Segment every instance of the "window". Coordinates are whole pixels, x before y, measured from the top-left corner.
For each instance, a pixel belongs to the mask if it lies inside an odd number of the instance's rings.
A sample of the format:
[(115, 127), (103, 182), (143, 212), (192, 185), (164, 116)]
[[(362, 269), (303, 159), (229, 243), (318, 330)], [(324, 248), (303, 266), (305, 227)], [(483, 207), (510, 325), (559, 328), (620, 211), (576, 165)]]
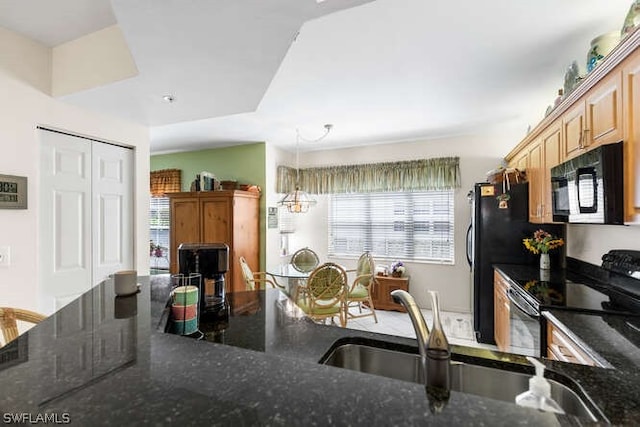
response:
[(369, 250), (374, 257), (454, 264), (454, 190), (436, 190), (421, 192), (394, 192), (351, 194), (335, 194), (330, 197), (329, 220), (329, 254), (335, 256), (358, 256), (364, 251)]
[(150, 243), (157, 247), (160, 246), (161, 250), (150, 251), (150, 262), (151, 268), (164, 270), (169, 268), (169, 231), (170, 227), (169, 206), (169, 198), (165, 197), (150, 197), (149, 221), (150, 227)]

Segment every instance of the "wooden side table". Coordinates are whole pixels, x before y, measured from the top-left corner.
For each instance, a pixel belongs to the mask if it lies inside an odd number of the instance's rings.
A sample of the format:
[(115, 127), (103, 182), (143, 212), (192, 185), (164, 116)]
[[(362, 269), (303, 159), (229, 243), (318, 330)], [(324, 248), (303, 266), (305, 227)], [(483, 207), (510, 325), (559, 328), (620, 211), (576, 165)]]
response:
[(390, 294), (393, 290), (400, 289), (408, 292), (409, 284), (409, 277), (402, 277), (398, 278), (389, 276), (375, 276), (376, 282), (373, 288), (372, 297), (375, 309), (384, 310), (392, 310), (406, 312), (406, 311), (402, 305), (394, 302)]

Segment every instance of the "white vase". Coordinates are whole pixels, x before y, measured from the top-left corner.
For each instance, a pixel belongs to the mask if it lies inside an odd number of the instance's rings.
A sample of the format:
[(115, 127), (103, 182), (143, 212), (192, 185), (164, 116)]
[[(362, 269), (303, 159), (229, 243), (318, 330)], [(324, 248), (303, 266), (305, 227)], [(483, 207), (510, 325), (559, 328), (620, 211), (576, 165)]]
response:
[(550, 269), (540, 269), (540, 279), (539, 277), (540, 282), (549, 282), (550, 280), (551, 273)]
[(550, 268), (550, 261), (549, 254), (547, 253), (542, 253), (540, 256), (540, 269), (545, 270), (551, 269)]

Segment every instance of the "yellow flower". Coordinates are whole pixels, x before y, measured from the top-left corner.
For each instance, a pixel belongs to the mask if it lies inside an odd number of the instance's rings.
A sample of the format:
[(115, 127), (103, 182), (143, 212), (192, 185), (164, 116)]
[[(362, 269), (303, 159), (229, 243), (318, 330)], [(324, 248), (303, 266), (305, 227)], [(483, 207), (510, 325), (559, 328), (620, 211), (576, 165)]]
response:
[(523, 243), (526, 248), (530, 251), (535, 254), (541, 253), (547, 253), (551, 250), (556, 249), (564, 245), (564, 239), (554, 236), (547, 232), (541, 229), (534, 232), (534, 236), (531, 238), (527, 238), (523, 239)]

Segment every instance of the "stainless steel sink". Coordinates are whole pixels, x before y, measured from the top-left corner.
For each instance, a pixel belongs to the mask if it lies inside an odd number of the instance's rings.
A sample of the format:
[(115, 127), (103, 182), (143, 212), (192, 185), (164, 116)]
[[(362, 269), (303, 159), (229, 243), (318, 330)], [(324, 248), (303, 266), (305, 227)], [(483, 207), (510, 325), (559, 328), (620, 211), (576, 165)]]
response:
[[(422, 378), (419, 355), (358, 344), (345, 344), (337, 346), (321, 363), (328, 365), (378, 375), (394, 379), (418, 383), (423, 383)], [(529, 389), (529, 379), (531, 375), (517, 372), (458, 362), (451, 362), (451, 386), (452, 390), (508, 402), (515, 403), (515, 396)], [(578, 394), (565, 385), (550, 378), (552, 398), (564, 409), (567, 414), (595, 422), (600, 420)]]

